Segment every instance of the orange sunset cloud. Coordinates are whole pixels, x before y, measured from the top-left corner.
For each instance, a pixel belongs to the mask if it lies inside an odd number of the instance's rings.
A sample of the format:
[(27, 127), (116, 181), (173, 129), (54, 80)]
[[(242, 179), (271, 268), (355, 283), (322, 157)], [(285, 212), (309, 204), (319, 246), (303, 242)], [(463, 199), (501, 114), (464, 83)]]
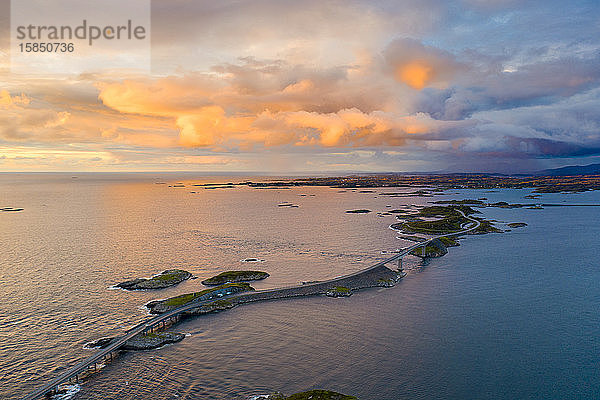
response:
[(410, 62), (410, 63), (400, 66), (397, 69), (396, 75), (398, 80), (402, 81), (414, 88), (420, 90), (424, 88), (428, 84), (432, 77), (432, 68), (429, 66), (421, 62)]
[(436, 129), (437, 122), (424, 114), (408, 115), (382, 111), (364, 112), (356, 108), (345, 108), (332, 112), (306, 111), (301, 101), (294, 107), (273, 107), (276, 111), (271, 110), (274, 98), (283, 98), (289, 94), (304, 93), (315, 85), (308, 79), (286, 85), (268, 94), (254, 97), (238, 92), (234, 86), (222, 87), (220, 91), (211, 92), (199, 86), (185, 85), (181, 82), (174, 84), (172, 79), (164, 78), (152, 81), (128, 81), (99, 86), (101, 90), (99, 96), (105, 105), (119, 112), (170, 118), (179, 135), (178, 144), (185, 147), (238, 147), (296, 145), (318, 145), (326, 147), (370, 145), (401, 145), (411, 136), (426, 134)]

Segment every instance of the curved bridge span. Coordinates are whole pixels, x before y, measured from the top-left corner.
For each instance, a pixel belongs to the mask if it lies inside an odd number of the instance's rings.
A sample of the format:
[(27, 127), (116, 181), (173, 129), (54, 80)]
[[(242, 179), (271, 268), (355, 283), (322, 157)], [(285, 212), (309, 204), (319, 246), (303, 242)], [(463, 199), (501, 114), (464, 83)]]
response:
[[(422, 248), (425, 255), (425, 247), (434, 240), (441, 237), (458, 236), (471, 232), (480, 226), (480, 221), (465, 215), (462, 211), (458, 210), (466, 218), (471, 221), (469, 226), (458, 232), (435, 236), (429, 239), (402, 249), (394, 255), (367, 268), (350, 274), (323, 281), (274, 289), (260, 290), (249, 293), (242, 293), (221, 297), (220, 299), (234, 300), (237, 304), (281, 298), (305, 296), (323, 294), (335, 286), (347, 286), (352, 289), (358, 289), (372, 286), (373, 279), (379, 279), (393, 275), (396, 277), (396, 273), (384, 266), (397, 260), (400, 271), (402, 258), (414, 250)], [(50, 381), (22, 398), (24, 400), (33, 400), (57, 393), (60, 385), (72, 382), (78, 382), (80, 375), (92, 369), (96, 369), (96, 365), (108, 359), (112, 360), (113, 356), (125, 343), (136, 335), (150, 332), (176, 323), (183, 314), (216, 300), (212, 298), (207, 300), (189, 303), (173, 310), (143, 321), (115, 339), (111, 344), (73, 366)]]

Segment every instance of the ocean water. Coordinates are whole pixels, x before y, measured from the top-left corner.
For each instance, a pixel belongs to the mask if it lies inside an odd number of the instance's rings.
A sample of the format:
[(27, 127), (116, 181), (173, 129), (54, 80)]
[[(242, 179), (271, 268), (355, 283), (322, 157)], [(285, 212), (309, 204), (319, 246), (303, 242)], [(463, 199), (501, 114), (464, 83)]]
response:
[[(244, 305), (228, 311), (184, 321), (174, 329), (189, 335), (182, 342), (153, 351), (124, 353), (84, 381), (72, 399), (241, 399), (278, 390), (288, 394), (314, 388), (327, 388), (354, 395), (364, 400), (436, 399), (600, 399), (600, 264), (596, 256), (600, 238), (598, 207), (548, 207), (543, 210), (486, 208), (481, 211), (502, 228), (509, 222), (525, 222), (529, 225), (506, 233), (467, 237), (447, 255), (424, 264), (415, 258), (404, 262), (409, 274), (394, 288), (365, 290), (343, 299), (313, 297)], [(0, 399), (17, 399), (91, 353), (82, 346), (94, 339), (118, 334), (144, 318), (146, 301), (201, 289), (201, 280), (223, 270), (246, 268), (266, 270), (272, 277), (252, 285), (259, 289), (330, 278), (363, 268), (387, 256), (381, 253), (407, 245), (389, 228), (394, 216), (380, 217), (374, 212), (436, 200), (486, 197), (491, 201), (600, 204), (600, 193), (544, 194), (540, 200), (525, 200), (528, 190), (453, 190), (438, 196), (392, 198), (378, 194), (399, 190), (376, 188), (372, 194), (328, 188), (257, 189), (242, 187), (206, 190), (191, 184), (266, 179), (257, 178), (124, 174), (0, 174), (0, 207), (23, 207), (22, 212), (0, 214)], [(199, 278), (165, 290), (134, 292), (108, 289), (112, 285), (128, 278), (147, 276), (175, 267), (187, 269)], [(346, 214), (344, 210), (370, 208), (371, 214)], [(242, 263), (248, 256), (264, 260), (259, 263)], [(297, 204), (298, 208), (278, 207), (282, 201)], [(184, 188), (168, 187), (182, 181)]]

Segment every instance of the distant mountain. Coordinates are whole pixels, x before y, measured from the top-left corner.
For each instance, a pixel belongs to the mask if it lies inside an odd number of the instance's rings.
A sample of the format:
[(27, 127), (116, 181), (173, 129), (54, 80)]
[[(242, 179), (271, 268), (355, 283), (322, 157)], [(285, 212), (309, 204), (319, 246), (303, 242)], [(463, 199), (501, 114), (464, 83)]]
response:
[(589, 164), (591, 165), (579, 166), (568, 166), (560, 168), (552, 169), (548, 169), (536, 172), (536, 175), (541, 176), (559, 176), (582, 175), (596, 175), (600, 174), (600, 164)]

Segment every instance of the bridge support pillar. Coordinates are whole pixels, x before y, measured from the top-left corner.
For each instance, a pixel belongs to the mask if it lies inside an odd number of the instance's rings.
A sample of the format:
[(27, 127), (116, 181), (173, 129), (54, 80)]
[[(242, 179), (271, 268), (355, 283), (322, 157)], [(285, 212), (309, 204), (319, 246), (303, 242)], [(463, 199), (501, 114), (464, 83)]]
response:
[(422, 256), (423, 258), (426, 257), (426, 246), (425, 244), (422, 248)]
[(402, 262), (403, 264), (403, 258), (401, 257), (399, 257), (397, 261), (398, 271), (398, 272), (402, 272), (403, 271), (403, 267)]

